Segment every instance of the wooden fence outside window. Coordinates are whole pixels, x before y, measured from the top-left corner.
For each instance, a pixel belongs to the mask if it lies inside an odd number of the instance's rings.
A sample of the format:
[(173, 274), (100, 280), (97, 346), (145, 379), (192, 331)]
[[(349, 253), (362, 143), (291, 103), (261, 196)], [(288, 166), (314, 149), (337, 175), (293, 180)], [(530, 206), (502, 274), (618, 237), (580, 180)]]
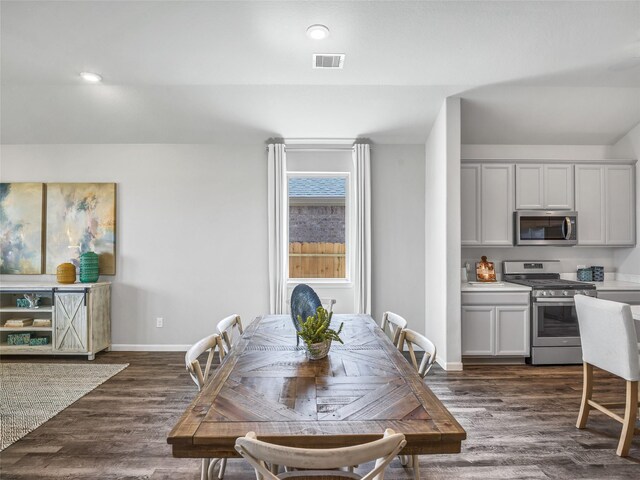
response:
[(345, 243), (299, 242), (291, 242), (289, 245), (289, 278), (346, 278), (346, 268)]

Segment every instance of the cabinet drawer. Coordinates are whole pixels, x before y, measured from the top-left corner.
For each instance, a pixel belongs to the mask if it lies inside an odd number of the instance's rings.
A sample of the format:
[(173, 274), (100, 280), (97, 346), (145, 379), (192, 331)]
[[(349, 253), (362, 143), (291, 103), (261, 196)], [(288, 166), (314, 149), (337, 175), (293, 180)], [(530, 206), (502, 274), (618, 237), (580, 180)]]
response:
[(499, 293), (489, 292), (462, 292), (462, 305), (489, 305), (493, 306), (500, 305), (529, 305), (530, 295), (528, 292), (503, 292)]

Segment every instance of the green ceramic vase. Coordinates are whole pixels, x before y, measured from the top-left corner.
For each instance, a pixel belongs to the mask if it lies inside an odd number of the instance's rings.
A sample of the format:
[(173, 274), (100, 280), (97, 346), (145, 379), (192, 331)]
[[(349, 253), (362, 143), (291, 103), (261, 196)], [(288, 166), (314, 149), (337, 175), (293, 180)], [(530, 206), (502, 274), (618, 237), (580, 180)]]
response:
[(92, 283), (97, 281), (99, 277), (99, 264), (98, 255), (93, 252), (84, 252), (80, 257), (80, 282), (85, 283)]

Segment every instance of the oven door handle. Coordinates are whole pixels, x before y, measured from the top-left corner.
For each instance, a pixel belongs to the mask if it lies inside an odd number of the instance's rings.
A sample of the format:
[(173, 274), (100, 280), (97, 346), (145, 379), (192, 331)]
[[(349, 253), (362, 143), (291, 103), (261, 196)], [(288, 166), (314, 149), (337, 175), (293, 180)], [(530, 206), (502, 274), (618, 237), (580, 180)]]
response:
[(542, 299), (536, 298), (534, 301), (534, 305), (539, 305), (552, 304), (558, 306), (558, 305), (563, 306), (571, 306), (575, 305), (575, 301), (565, 298), (546, 298)]

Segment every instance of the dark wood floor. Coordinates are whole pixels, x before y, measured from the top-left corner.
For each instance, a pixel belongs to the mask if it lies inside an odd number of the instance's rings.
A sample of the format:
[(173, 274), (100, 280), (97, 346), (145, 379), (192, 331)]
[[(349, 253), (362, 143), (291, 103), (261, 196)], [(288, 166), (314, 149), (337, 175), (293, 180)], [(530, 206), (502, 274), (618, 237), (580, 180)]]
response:
[[(448, 373), (438, 369), (427, 377), (427, 383), (469, 433), (460, 455), (421, 456), (423, 479), (640, 479), (640, 437), (635, 437), (630, 457), (622, 459), (614, 455), (621, 426), (599, 413), (592, 413), (588, 430), (576, 430), (575, 424), (581, 389), (581, 367), (484, 366), (467, 368), (464, 372)], [(184, 370), (183, 353), (133, 353), (112, 352), (98, 355), (95, 363), (130, 363), (129, 367), (0, 454), (0, 476), (3, 480), (74, 479), (110, 479), (195, 480), (199, 478), (199, 461), (172, 458), (166, 435), (195, 394), (196, 389)], [(598, 371), (596, 397), (623, 400), (623, 382)], [(240, 460), (230, 460), (226, 480), (255, 478), (253, 472)], [(395, 460), (385, 478), (390, 479), (409, 479), (413, 476)], [(28, 361), (83, 362), (80, 358), (30, 359)], [(6, 357), (2, 361), (26, 361), (24, 358)]]

